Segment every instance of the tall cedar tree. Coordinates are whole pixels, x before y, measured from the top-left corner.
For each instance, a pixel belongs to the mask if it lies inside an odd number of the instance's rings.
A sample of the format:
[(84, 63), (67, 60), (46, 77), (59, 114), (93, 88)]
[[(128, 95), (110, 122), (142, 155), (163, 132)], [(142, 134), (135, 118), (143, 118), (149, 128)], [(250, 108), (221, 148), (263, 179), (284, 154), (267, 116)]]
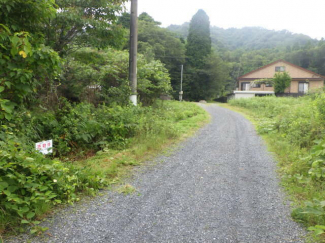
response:
[(205, 99), (205, 98), (202, 92), (202, 86), (206, 87), (209, 82), (207, 75), (201, 75), (200, 69), (202, 71), (205, 67), (205, 62), (206, 58), (211, 52), (210, 24), (209, 18), (203, 10), (199, 10), (193, 17), (190, 23), (189, 29), (189, 33), (187, 39), (186, 52), (187, 60), (185, 68), (186, 72), (185, 73), (184, 88), (185, 94), (184, 99), (196, 100)]
[(204, 11), (200, 9), (193, 17), (190, 23), (189, 32), (187, 39), (186, 51), (186, 55), (189, 63), (192, 67), (199, 68), (203, 67), (205, 57), (211, 53), (211, 48), (210, 27), (210, 23), (208, 15)]

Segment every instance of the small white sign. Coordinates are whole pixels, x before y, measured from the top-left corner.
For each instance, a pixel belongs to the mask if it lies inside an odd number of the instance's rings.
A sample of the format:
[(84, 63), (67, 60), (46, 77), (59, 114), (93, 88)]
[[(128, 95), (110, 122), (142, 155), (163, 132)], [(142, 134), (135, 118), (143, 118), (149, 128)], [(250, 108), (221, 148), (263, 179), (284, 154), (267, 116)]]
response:
[(46, 140), (48, 141), (44, 141), (36, 143), (35, 146), (36, 150), (42, 153), (43, 154), (48, 154), (53, 152), (52, 148), (53, 146), (53, 141), (51, 140)]

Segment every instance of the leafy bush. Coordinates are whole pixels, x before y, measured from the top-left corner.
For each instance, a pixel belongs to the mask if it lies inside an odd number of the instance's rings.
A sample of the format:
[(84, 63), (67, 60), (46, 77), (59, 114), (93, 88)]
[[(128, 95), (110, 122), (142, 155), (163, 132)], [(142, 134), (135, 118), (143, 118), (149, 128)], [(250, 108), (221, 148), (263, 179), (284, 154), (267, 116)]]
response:
[[(129, 85), (128, 75), (129, 55), (127, 51), (118, 51), (110, 49), (103, 51), (98, 51), (90, 48), (80, 50), (73, 55), (67, 62), (65, 66), (65, 71), (61, 80), (62, 84), (59, 89), (63, 95), (71, 100), (87, 101), (96, 104), (102, 101), (109, 105), (116, 104), (124, 106), (128, 105), (131, 92)], [(161, 94), (168, 94), (171, 90), (170, 78), (167, 70), (161, 62), (154, 60), (149, 61), (142, 55), (138, 55), (138, 90), (140, 102), (146, 105), (151, 105), (155, 99), (159, 98)]]
[(2, 131), (2, 137), (7, 136), (6, 142), (0, 140), (0, 190), (2, 193), (0, 196), (0, 205), (2, 209), (0, 212), (0, 229), (3, 230), (9, 227), (12, 222), (19, 222), (22, 224), (28, 224), (35, 225), (39, 223), (34, 217), (43, 213), (42, 208), (47, 209), (53, 205), (65, 202), (72, 203), (78, 200), (77, 192), (85, 190), (91, 193), (106, 184), (103, 176), (89, 173), (86, 168), (82, 169), (77, 169), (71, 164), (63, 163), (58, 160), (51, 160), (38, 153), (26, 151), (17, 140), (18, 139), (9, 134), (5, 135)]
[(0, 59), (0, 119), (4, 119), (11, 120), (13, 114), (14, 108), (29, 100), (36, 92), (39, 87), (45, 83), (44, 80), (48, 80), (55, 77), (59, 71), (60, 58), (56, 52), (49, 48), (43, 45), (35, 44), (35, 41), (28, 32), (11, 32), (9, 28), (2, 24), (0, 24), (0, 38), (1, 42), (0, 47), (1, 48)]
[(260, 122), (257, 125), (258, 132), (265, 133), (275, 132), (281, 135), (282, 139), (293, 145), (297, 145), (303, 148), (310, 148), (313, 144), (313, 140), (320, 138), (324, 135), (324, 120), (320, 117), (320, 113), (316, 104), (320, 102), (318, 97), (317, 99), (310, 97), (302, 97), (297, 99), (293, 98), (259, 97), (261, 98), (231, 100), (229, 104), (238, 106), (252, 110), (257, 118)]

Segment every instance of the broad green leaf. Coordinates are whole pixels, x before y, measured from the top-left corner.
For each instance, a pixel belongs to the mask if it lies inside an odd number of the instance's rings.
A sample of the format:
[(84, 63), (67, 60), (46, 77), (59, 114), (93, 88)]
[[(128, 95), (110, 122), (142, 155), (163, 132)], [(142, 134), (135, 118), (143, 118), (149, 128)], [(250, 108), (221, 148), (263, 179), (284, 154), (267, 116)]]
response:
[(7, 188), (9, 184), (6, 182), (0, 182), (0, 191), (2, 191)]
[(320, 229), (318, 229), (314, 230), (314, 231), (316, 235), (320, 235), (324, 233), (324, 230)]
[(29, 157), (28, 158), (27, 156), (26, 161), (31, 162), (32, 162), (36, 159)]
[(12, 115), (8, 113), (5, 113), (4, 116), (9, 122), (12, 118)]
[(26, 206), (22, 208), (21, 208), (20, 212), (21, 211), (24, 213), (28, 212), (30, 209)]
[(5, 85), (9, 88), (11, 88), (12, 83), (8, 81), (4, 83), (6, 84)]
[(1, 102), (1, 107), (4, 111), (8, 113), (12, 113), (13, 110), (15, 106), (15, 103), (7, 101), (3, 102)]
[(0, 24), (0, 26), (4, 29), (10, 34), (11, 33), (8, 27), (2, 24)]
[(18, 188), (17, 186), (9, 186), (8, 189), (11, 193), (15, 192)]
[(30, 219), (34, 217), (35, 215), (35, 213), (33, 212), (29, 212), (27, 215), (27, 219)]

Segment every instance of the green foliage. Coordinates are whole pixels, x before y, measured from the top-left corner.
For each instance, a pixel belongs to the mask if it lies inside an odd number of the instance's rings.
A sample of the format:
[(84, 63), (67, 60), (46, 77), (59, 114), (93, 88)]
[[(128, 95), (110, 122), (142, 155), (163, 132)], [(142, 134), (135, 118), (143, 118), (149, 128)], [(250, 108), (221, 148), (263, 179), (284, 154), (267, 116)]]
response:
[(228, 67), (216, 53), (212, 53), (211, 50), (210, 25), (209, 18), (203, 10), (199, 10), (193, 17), (190, 23), (186, 47), (187, 62), (185, 68), (186, 71), (184, 83), (184, 98), (197, 101), (202, 99), (209, 100), (217, 97), (223, 94), (225, 83), (228, 77), (229, 72)]
[(19, 144), (19, 139), (12, 135), (10, 131), (2, 125), (1, 138), (6, 136), (6, 140), (0, 142), (0, 189), (2, 192), (0, 199), (1, 210), (0, 215), (0, 231), (10, 228), (12, 223), (29, 224), (34, 226), (40, 223), (35, 218), (43, 213), (42, 208), (48, 208), (54, 205), (64, 202), (72, 203), (79, 199), (76, 193), (85, 190), (92, 192), (100, 187), (104, 186), (104, 178), (99, 175), (91, 175), (86, 168), (82, 169), (76, 169), (72, 164), (65, 164), (57, 160), (51, 160), (38, 153), (25, 150), (23, 145)]
[(14, 118), (16, 124), (13, 124), (12, 130), (23, 143), (33, 147), (34, 142), (45, 140), (52, 138), (55, 145), (53, 154), (61, 156), (67, 155), (73, 153), (81, 153), (90, 150), (96, 151), (102, 148), (107, 147), (118, 149), (127, 147), (138, 134), (154, 133), (153, 129), (159, 129), (159, 133), (169, 134), (170, 129), (165, 116), (175, 116), (173, 121), (177, 121), (186, 118), (186, 111), (178, 110), (179, 114), (175, 112), (177, 105), (152, 108), (153, 107), (135, 107), (131, 105), (123, 108), (119, 106), (110, 107), (103, 105), (95, 107), (91, 104), (82, 103), (77, 105), (72, 105), (66, 101), (62, 100), (60, 106), (60, 110), (43, 112), (36, 110), (32, 113), (21, 111), (20, 115), (17, 114)]
[(200, 69), (200, 73), (205, 74), (207, 82), (201, 82), (200, 89), (201, 89), (200, 94), (202, 95), (202, 99), (211, 100), (220, 96), (224, 95), (225, 87), (225, 83), (227, 79), (229, 76), (229, 69), (227, 65), (218, 55), (214, 54), (210, 54), (206, 59), (205, 62), (205, 66), (203, 70), (201, 71)]
[(285, 89), (289, 87), (291, 82), (291, 78), (288, 72), (278, 72), (277, 74), (276, 72), (273, 78), (274, 88), (274, 92), (277, 93), (284, 93)]
[(26, 101), (35, 93), (42, 83), (44, 79), (50, 79), (56, 76), (59, 70), (59, 64), (60, 60), (57, 54), (52, 50), (42, 45), (36, 45), (31, 42), (33, 40), (27, 32), (18, 32), (12, 33), (5, 25), (0, 25), (0, 38), (2, 42), (0, 46), (2, 50), (0, 56), (0, 102), (1, 108), (0, 115), (0, 119), (6, 118), (7, 120), (11, 119), (14, 108)]
[(187, 99), (199, 101), (200, 100), (211, 100), (223, 94), (225, 83), (228, 77), (229, 71), (228, 67), (219, 56), (214, 53), (212, 53), (205, 58), (204, 62), (204, 66), (200, 69), (196, 69), (190, 66), (185, 66), (186, 72), (184, 80), (184, 98)]
[(312, 147), (310, 157), (308, 158), (311, 166), (310, 171), (309, 169), (308, 174), (314, 179), (323, 181), (325, 177), (325, 140), (316, 140), (315, 143), (317, 144)]
[(210, 27), (210, 23), (209, 18), (203, 10), (199, 10), (192, 18), (189, 28), (189, 33), (187, 39), (186, 51), (186, 55), (189, 59), (189, 64), (196, 68), (201, 68), (204, 64), (204, 60), (211, 52), (211, 46)]
[[(211, 34), (212, 44), (216, 49), (221, 50), (234, 50), (238, 49), (245, 50), (258, 50), (278, 48), (284, 48), (288, 51), (292, 49), (299, 49), (308, 43), (314, 44), (318, 41), (306, 35), (300, 34), (296, 34), (286, 30), (277, 31), (273, 30), (269, 30), (261, 27), (246, 27), (238, 29), (236, 28), (231, 28), (225, 29), (215, 26), (211, 26)], [(185, 38), (188, 34), (189, 24), (190, 23), (186, 22), (182, 25), (172, 25), (167, 28), (172, 31)]]
[(258, 112), (259, 122), (257, 126), (258, 131), (263, 132), (270, 133), (274, 132), (277, 133), (290, 144), (304, 148), (309, 148), (313, 145), (313, 141), (319, 138), (323, 135), (323, 120), (319, 118), (319, 113), (314, 100), (313, 102), (312, 97), (302, 97), (297, 99), (293, 98), (260, 97), (255, 99), (241, 99), (231, 100), (230, 104), (246, 108)]
[(117, 20), (117, 15), (122, 9), (121, 5), (126, 1), (124, 0), (116, 0), (112, 1), (108, 0), (81, 0), (77, 1), (73, 0), (56, 0), (57, 7), (61, 11), (57, 11), (55, 18), (45, 22), (44, 31), (47, 45), (51, 46), (55, 51), (59, 52), (61, 56), (63, 56), (75, 49), (86, 46), (91, 46), (97, 48), (103, 48), (108, 46), (119, 47), (123, 46), (123, 41), (124, 33), (123, 28), (115, 24)]
[[(318, 41), (302, 34), (295, 34), (285, 30), (279, 31), (269, 30), (259, 27), (245, 27), (241, 29), (232, 28), (224, 29), (214, 26), (210, 28), (212, 45), (220, 57), (231, 67), (230, 72), (230, 76), (225, 85), (226, 91), (233, 91), (236, 87), (238, 77), (244, 74), (275, 61), (281, 59), (283, 59), (302, 67), (325, 76), (325, 58), (324, 60), (325, 49), (324, 40)], [(189, 30), (189, 22), (182, 25), (172, 25), (167, 28), (174, 32), (180, 37), (186, 38)]]
[(130, 25), (131, 17), (130, 13), (126, 12), (123, 12), (121, 16), (118, 18), (117, 23), (118, 25), (122, 25), (125, 29), (129, 30), (130, 29)]
[(55, 0), (40, 0), (36, 1), (30, 0), (1, 0), (0, 3), (1, 12), (0, 13), (0, 23), (5, 25), (15, 32), (24, 31), (32, 33), (41, 34), (42, 25), (51, 18), (55, 17), (56, 9)]
[[(180, 84), (180, 69), (181, 65), (185, 63), (185, 45), (181, 41), (175, 34), (168, 30), (159, 26), (161, 24), (154, 20), (151, 16), (146, 13), (142, 13), (139, 17), (138, 28), (138, 52), (144, 55), (144, 56), (148, 62), (155, 60), (153, 59), (160, 60), (164, 64), (170, 75), (171, 84), (175, 92), (173, 94), (175, 98), (179, 96), (178, 95)], [(126, 13), (122, 13), (124, 14), (119, 18), (119, 22), (129, 29), (130, 14)]]
[[(73, 55), (71, 59), (66, 63), (64, 76), (61, 78), (62, 85), (58, 90), (71, 100), (89, 101), (96, 104), (100, 101), (110, 104), (115, 103), (121, 105), (128, 105), (130, 92), (128, 77), (128, 61), (129, 55), (127, 51), (119, 51), (108, 49), (101, 51), (97, 51), (89, 48), (80, 50)], [(143, 55), (138, 55), (138, 91), (140, 100), (143, 104), (148, 105), (152, 104), (161, 94), (166, 94), (171, 91), (170, 80), (168, 72), (164, 66), (160, 61), (152, 60), (148, 61)]]
[(161, 23), (157, 21), (154, 20), (148, 13), (144, 12), (140, 14), (138, 18), (139, 21), (143, 21), (149, 23), (151, 23), (155, 25), (161, 25)]

